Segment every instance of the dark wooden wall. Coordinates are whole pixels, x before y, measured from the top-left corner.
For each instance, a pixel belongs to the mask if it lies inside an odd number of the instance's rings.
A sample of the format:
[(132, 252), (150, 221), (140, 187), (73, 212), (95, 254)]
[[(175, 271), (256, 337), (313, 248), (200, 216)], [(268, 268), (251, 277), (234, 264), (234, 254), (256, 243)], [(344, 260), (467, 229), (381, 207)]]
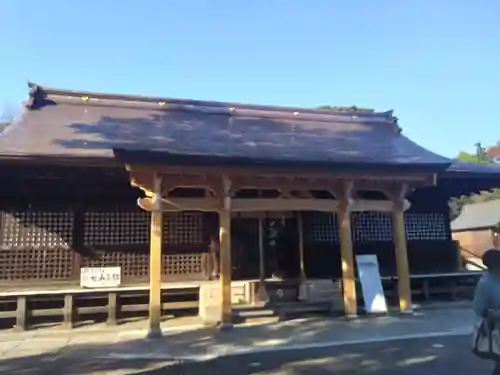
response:
[[(409, 198), (412, 206), (405, 214), (410, 272), (414, 274), (456, 272), (460, 266), (456, 243), (452, 242), (446, 192), (435, 188), (425, 188), (412, 193)], [(341, 273), (340, 254), (340, 248), (336, 218), (334, 215), (318, 213), (304, 213), (305, 259), (306, 273), (308, 277), (340, 277)], [(378, 258), (382, 275), (396, 275), (396, 268), (392, 235), (392, 222), (390, 213), (372, 212), (365, 212), (352, 214), (352, 231), (355, 254), (376, 254)]]
[[(104, 266), (121, 265), (126, 282), (146, 281), (148, 274), (149, 215), (138, 208), (135, 201), (142, 195), (140, 190), (130, 187), (126, 171), (121, 169), (44, 167), (40, 166), (0, 166), (0, 212), (0, 282), (27, 281), (78, 281), (80, 266)], [(451, 239), (446, 191), (434, 187), (415, 191), (409, 198), (413, 205), (406, 215), (410, 267), (412, 273), (447, 272), (457, 270), (456, 246)], [(183, 213), (165, 216), (164, 274), (167, 279), (207, 279), (210, 272), (209, 250), (211, 238), (218, 237), (217, 214)], [(336, 219), (333, 215), (311, 212), (302, 214), (305, 239), (305, 264), (308, 277), (340, 277), (340, 252)], [(374, 212), (352, 214), (354, 247), (357, 254), (371, 253), (378, 256), (382, 273), (386, 275), (395, 274), (395, 265), (391, 218), (389, 214)], [(234, 276), (238, 278), (258, 278), (259, 270), (257, 219), (234, 218), (233, 223), (233, 244)], [(268, 277), (277, 268), (286, 268), (289, 276), (296, 276), (298, 269), (298, 243), (296, 218), (290, 217), (283, 221), (285, 234), (276, 246), (270, 244), (273, 219), (265, 222), (266, 272)], [(275, 265), (279, 257), (280, 266)]]
[[(11, 182), (0, 187), (0, 283), (25, 282), (36, 280), (41, 283), (48, 282), (78, 282), (80, 266), (121, 266), (124, 283), (147, 282), (149, 266), (150, 215), (139, 208), (135, 202), (142, 195), (140, 190), (129, 187), (125, 171), (117, 170), (50, 168), (44, 167), (15, 169), (11, 168), (0, 168), (0, 180)], [(164, 280), (207, 279), (209, 274), (208, 251), (211, 228), (207, 214), (183, 212), (176, 214), (164, 214)]]

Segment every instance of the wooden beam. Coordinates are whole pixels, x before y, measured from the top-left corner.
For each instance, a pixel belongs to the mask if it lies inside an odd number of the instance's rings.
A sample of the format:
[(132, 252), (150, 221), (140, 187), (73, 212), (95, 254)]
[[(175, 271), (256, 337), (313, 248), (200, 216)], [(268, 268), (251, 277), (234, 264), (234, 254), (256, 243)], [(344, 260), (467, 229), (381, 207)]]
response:
[(150, 279), (149, 304), (148, 337), (152, 338), (161, 336), (161, 329), (160, 325), (161, 319), (161, 306), (162, 262), (163, 230), (163, 213), (161, 209), (161, 188), (162, 180), (160, 175), (156, 174), (154, 179), (155, 195), (154, 200), (155, 204), (151, 213), (150, 244), (150, 254), (149, 275)]
[[(162, 173), (162, 196), (167, 197), (170, 191), (174, 190), (176, 188), (206, 188), (215, 191), (219, 191), (222, 189), (221, 184), (221, 179), (220, 175), (210, 175), (206, 173), (195, 174), (191, 173)], [(130, 169), (130, 175), (131, 185), (142, 189), (147, 192), (150, 192), (149, 196), (153, 196), (154, 192), (153, 183), (155, 170), (147, 169)]]
[[(339, 183), (339, 177), (335, 175), (331, 175), (327, 178), (322, 176), (293, 176), (251, 176), (239, 177), (231, 184), (235, 191), (247, 189), (274, 190), (280, 190), (285, 197), (288, 191), (293, 191), (308, 192), (312, 190), (330, 190), (331, 186)], [(170, 191), (176, 188), (202, 188), (209, 189), (213, 191), (221, 191), (220, 184), (216, 182), (217, 178), (213, 176), (209, 178), (203, 175), (196, 176), (170, 175), (163, 175), (170, 182), (164, 185), (163, 197), (167, 197)], [(374, 191), (381, 191), (393, 185), (393, 180), (376, 180), (365, 178), (358, 178), (355, 184), (357, 190)], [(152, 178), (148, 176), (149, 172), (140, 171), (131, 173), (131, 185), (142, 189), (147, 192), (147, 195), (152, 195)], [(424, 186), (429, 184), (425, 177), (418, 180), (410, 179), (403, 179), (401, 180), (411, 182), (416, 185), (420, 185)]]
[[(325, 199), (310, 199), (292, 198), (288, 199), (276, 198), (257, 198), (253, 199), (237, 198), (231, 198), (231, 212), (238, 212), (282, 211), (310, 211), (335, 212), (339, 210), (341, 200)], [(162, 198), (160, 205), (160, 209), (165, 212), (190, 211), (211, 211), (215, 212), (220, 210), (220, 199), (214, 198)], [(388, 200), (357, 200), (351, 203), (350, 211), (369, 211), (392, 212), (393, 208), (393, 203)], [(147, 197), (138, 199), (138, 204), (144, 211), (153, 211), (156, 204), (155, 199)], [(403, 206), (405, 210), (410, 207), (410, 203), (405, 200)]]
[[(162, 197), (168, 197), (170, 191), (178, 187), (185, 188), (201, 188), (208, 189), (213, 192), (222, 192), (222, 172), (230, 179), (233, 191), (245, 189), (273, 189), (281, 191), (285, 196), (290, 190), (308, 192), (312, 190), (331, 190), (331, 186), (345, 185), (345, 181), (352, 181), (356, 190), (379, 191), (386, 191), (403, 182), (409, 183), (414, 187), (435, 185), (435, 175), (410, 174), (406, 173), (396, 175), (356, 173), (352, 174), (343, 174), (321, 173), (308, 171), (288, 169), (251, 169), (233, 168), (225, 169), (210, 167), (198, 167), (160, 166), (160, 170), (167, 182), (163, 184)], [(153, 179), (158, 170), (150, 166), (135, 166), (128, 166), (131, 179), (131, 184), (144, 190), (148, 196), (154, 196)]]
[[(381, 200), (365, 200), (362, 199), (358, 200), (354, 200), (352, 203), (351, 212), (377, 211), (380, 212), (392, 212), (393, 208), (393, 205), (391, 201)], [(411, 203), (405, 199), (403, 201), (403, 211), (407, 210), (411, 207)]]
[(221, 297), (221, 311), (220, 328), (223, 330), (232, 328), (232, 315), (231, 286), (232, 274), (231, 251), (231, 183), (229, 179), (224, 176), (223, 181), (223, 190), (222, 192), (223, 200), (221, 209), (219, 211), (220, 221), (220, 275)]
[(155, 207), (158, 203), (160, 211), (167, 212), (190, 211), (218, 212), (220, 210), (221, 206), (220, 200), (216, 198), (162, 198), (158, 201), (154, 198), (145, 197), (137, 199), (137, 203), (143, 210), (151, 212), (154, 211)]
[(221, 167), (217, 166), (203, 166), (159, 165), (131, 164), (126, 166), (126, 170), (131, 171), (139, 170), (152, 172), (154, 171), (167, 174), (178, 174), (185, 175), (189, 174), (196, 175), (225, 175), (237, 184), (238, 178), (251, 176), (274, 177), (278, 176), (282, 177), (299, 176), (304, 178), (325, 179), (331, 180), (332, 176), (336, 181), (343, 180), (349, 181), (358, 179), (379, 180), (394, 180), (423, 181), (427, 178), (427, 174), (408, 172), (397, 173), (375, 172), (369, 172), (337, 173), (326, 172), (319, 169), (299, 167), (280, 168), (263, 166), (255, 167), (237, 167), (225, 166)]

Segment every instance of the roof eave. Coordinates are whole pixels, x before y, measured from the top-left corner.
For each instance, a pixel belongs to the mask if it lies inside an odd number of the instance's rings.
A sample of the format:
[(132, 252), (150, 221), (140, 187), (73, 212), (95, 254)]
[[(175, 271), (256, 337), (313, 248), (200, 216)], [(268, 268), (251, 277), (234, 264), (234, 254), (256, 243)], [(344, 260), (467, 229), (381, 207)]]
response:
[(196, 166), (235, 166), (240, 167), (261, 166), (295, 168), (311, 168), (321, 170), (328, 170), (334, 172), (363, 172), (368, 170), (375, 172), (396, 172), (404, 174), (414, 173), (430, 174), (442, 172), (449, 166), (449, 163), (436, 163), (428, 164), (420, 163), (416, 164), (406, 163), (385, 163), (355, 162), (321, 161), (294, 160), (258, 159), (242, 158), (221, 156), (193, 155), (187, 155), (173, 154), (165, 152), (116, 149), (114, 151), (116, 158), (124, 163), (153, 164), (162, 164), (166, 163), (179, 165)]

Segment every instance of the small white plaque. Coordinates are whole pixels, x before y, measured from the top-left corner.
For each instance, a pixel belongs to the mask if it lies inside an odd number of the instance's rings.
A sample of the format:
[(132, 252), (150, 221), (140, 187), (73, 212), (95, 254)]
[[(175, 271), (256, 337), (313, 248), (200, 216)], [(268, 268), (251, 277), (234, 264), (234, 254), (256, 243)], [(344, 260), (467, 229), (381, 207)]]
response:
[(81, 268), (80, 283), (80, 287), (91, 288), (116, 287), (121, 286), (121, 267), (87, 267)]

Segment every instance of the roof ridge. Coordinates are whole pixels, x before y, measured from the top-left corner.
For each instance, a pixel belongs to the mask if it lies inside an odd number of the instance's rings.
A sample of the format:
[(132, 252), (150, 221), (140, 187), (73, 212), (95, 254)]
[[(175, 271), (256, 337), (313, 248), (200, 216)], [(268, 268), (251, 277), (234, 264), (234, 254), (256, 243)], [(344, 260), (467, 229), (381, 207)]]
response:
[(58, 100), (51, 100), (51, 97), (55, 99), (58, 98), (77, 99), (87, 102), (92, 99), (141, 103), (156, 104), (161, 108), (170, 105), (176, 105), (196, 107), (208, 107), (224, 109), (228, 109), (229, 113), (237, 109), (250, 110), (257, 110), (275, 112), (290, 112), (296, 115), (304, 114), (315, 115), (328, 115), (344, 117), (375, 119), (384, 119), (390, 122), (397, 122), (397, 118), (393, 115), (393, 110), (378, 112), (371, 110), (367, 111), (351, 110), (334, 111), (325, 109), (290, 106), (278, 106), (251, 104), (247, 103), (214, 101), (204, 100), (160, 97), (124, 94), (103, 93), (87, 91), (73, 90), (69, 90), (45, 87), (28, 81), (29, 93), (29, 99), (26, 104), (27, 108), (34, 109), (40, 108), (48, 104), (53, 104)]

